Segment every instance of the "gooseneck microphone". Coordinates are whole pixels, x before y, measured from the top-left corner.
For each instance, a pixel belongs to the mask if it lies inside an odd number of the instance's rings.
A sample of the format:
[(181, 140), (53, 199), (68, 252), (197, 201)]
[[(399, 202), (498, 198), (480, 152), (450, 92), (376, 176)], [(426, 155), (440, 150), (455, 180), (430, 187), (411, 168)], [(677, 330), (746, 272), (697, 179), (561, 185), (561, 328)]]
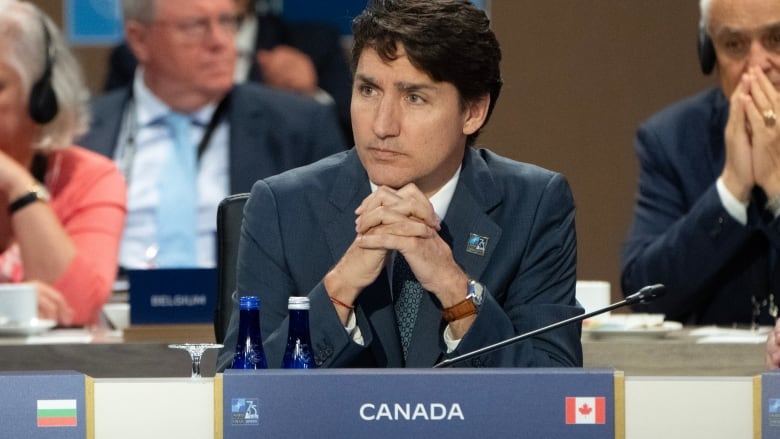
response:
[(440, 362), (434, 365), (433, 368), (444, 368), (465, 360), (497, 350), (501, 348), (518, 342), (539, 334), (574, 322), (578, 322), (597, 315), (625, 306), (640, 303), (647, 303), (661, 296), (665, 293), (665, 286), (662, 284), (654, 284), (642, 288), (637, 292), (630, 295), (623, 300), (602, 308), (557, 322), (516, 336)]

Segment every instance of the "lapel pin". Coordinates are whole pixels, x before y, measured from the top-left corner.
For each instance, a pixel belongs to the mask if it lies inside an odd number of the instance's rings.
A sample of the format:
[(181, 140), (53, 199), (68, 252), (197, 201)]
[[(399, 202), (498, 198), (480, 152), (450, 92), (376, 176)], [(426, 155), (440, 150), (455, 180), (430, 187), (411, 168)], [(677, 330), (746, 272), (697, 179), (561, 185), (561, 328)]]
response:
[(487, 237), (478, 235), (474, 233), (470, 233), (468, 239), (466, 251), (480, 256), (484, 256), (487, 244), (489, 238)]

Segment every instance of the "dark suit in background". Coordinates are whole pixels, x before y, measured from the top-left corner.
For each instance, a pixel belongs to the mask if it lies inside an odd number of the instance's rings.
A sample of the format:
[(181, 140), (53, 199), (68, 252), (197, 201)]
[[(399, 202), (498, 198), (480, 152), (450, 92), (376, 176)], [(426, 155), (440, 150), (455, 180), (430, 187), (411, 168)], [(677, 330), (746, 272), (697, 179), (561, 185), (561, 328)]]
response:
[[(314, 65), (317, 75), (319, 87), (330, 95), (334, 101), (343, 136), (350, 146), (352, 136), (349, 110), (352, 84), (350, 70), (345, 57), (345, 53), (340, 43), (340, 36), (337, 30), (328, 24), (315, 22), (287, 23), (280, 16), (258, 14), (258, 31), (256, 36), (255, 51), (262, 49), (271, 49), (280, 45), (287, 45), (295, 48), (308, 55)], [(115, 47), (110, 54), (109, 69), (104, 87), (106, 91), (131, 84), (137, 64), (136, 59), (126, 42)], [(256, 63), (252, 63), (248, 80), (263, 83), (262, 75)]]
[[(255, 181), (295, 167), (304, 165), (341, 150), (346, 146), (331, 108), (304, 97), (254, 84), (244, 84), (233, 87), (225, 118), (229, 126), (229, 168), (231, 193), (248, 192)], [(118, 138), (123, 116), (131, 98), (130, 86), (93, 99), (92, 105), (92, 127), (80, 141), (81, 145), (113, 159), (118, 144), (124, 140)]]
[[(467, 274), (482, 281), (488, 291), (474, 324), (453, 353), (447, 355), (442, 336), (446, 323), (432, 293), (423, 296), (405, 367), (430, 367), (439, 361), (581, 313), (574, 299), (576, 248), (573, 201), (568, 184), (562, 175), (497, 156), (488, 150), (467, 148), (457, 187), (439, 233), (451, 247), (454, 258)], [(355, 209), (370, 192), (369, 180), (354, 149), (256, 183), (246, 207), (240, 245), (237, 284), (238, 295), (259, 295), (261, 299), (261, 323), (265, 350), (270, 367), (279, 367), (286, 342), (288, 295), (307, 296), (311, 299), (311, 335), (317, 361), (321, 367), (404, 367), (404, 362), (387, 274), (383, 273), (356, 298), (355, 312), (365, 345), (354, 343), (341, 324), (322, 282), (323, 276), (335, 265), (355, 238)], [(579, 325), (569, 325), (461, 364), (472, 367), (525, 366), (582, 366)], [(234, 310), (218, 364), (218, 371), (230, 366), (237, 339), (239, 305), (234, 299)], [(470, 233), (488, 238), (484, 256), (467, 252)]]
[[(741, 225), (723, 207), (715, 185), (725, 163), (724, 131), (730, 105), (720, 89), (712, 89), (674, 104), (655, 115), (641, 125), (636, 137), (636, 150), (640, 167), (640, 176), (633, 222), (622, 251), (622, 286), (624, 293), (634, 292), (646, 284), (662, 283), (666, 285), (666, 295), (650, 304), (637, 307), (640, 311), (664, 313), (667, 319), (693, 324), (715, 324), (750, 323), (753, 308), (751, 297), (765, 298), (778, 284), (772, 281), (770, 266), (770, 254), (780, 248), (780, 222), (758, 206), (764, 206), (763, 193), (754, 189), (753, 199), (748, 208), (748, 226)], [(768, 324), (774, 323), (763, 309), (761, 322)]]

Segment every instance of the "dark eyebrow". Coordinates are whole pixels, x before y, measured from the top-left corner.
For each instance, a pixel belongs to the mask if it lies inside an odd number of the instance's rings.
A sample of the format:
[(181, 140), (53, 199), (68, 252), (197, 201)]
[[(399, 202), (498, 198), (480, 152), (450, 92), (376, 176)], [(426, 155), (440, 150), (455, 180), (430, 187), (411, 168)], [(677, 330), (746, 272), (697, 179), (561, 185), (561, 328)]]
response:
[(355, 77), (355, 82), (356, 82), (366, 83), (376, 87), (376, 82), (373, 78), (363, 74), (358, 73)]
[[(430, 90), (435, 89), (435, 85), (431, 84), (427, 84), (404, 82), (398, 82), (394, 84), (396, 89), (401, 91), (408, 92), (413, 92), (423, 90)], [(377, 88), (381, 88), (377, 84), (375, 79), (371, 77), (364, 74), (357, 73), (354, 81), (367, 84)]]
[(424, 90), (431, 90), (435, 88), (435, 86), (431, 84), (424, 84), (403, 82), (395, 83), (396, 88), (401, 91), (410, 92), (414, 92)]

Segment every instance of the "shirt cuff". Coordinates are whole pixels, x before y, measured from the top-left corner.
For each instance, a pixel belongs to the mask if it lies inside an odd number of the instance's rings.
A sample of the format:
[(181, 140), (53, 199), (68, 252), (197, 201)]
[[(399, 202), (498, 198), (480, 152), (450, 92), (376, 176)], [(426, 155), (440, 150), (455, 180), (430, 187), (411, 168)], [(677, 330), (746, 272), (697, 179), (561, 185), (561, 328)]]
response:
[(780, 195), (768, 200), (765, 207), (772, 214), (774, 218), (778, 218), (780, 215)]
[(347, 323), (344, 327), (348, 334), (354, 342), (360, 345), (364, 345), (364, 340), (361, 333), (360, 329), (357, 325), (356, 321), (356, 317), (354, 311), (350, 311)]
[(721, 202), (726, 211), (738, 222), (742, 225), (747, 225), (747, 211), (748, 203), (742, 203), (726, 188), (721, 176), (716, 180), (716, 188)]
[(444, 331), (443, 336), (444, 341), (447, 348), (447, 352), (448, 354), (454, 351), (457, 347), (462, 339), (454, 339), (450, 329), (450, 325), (447, 325)]

